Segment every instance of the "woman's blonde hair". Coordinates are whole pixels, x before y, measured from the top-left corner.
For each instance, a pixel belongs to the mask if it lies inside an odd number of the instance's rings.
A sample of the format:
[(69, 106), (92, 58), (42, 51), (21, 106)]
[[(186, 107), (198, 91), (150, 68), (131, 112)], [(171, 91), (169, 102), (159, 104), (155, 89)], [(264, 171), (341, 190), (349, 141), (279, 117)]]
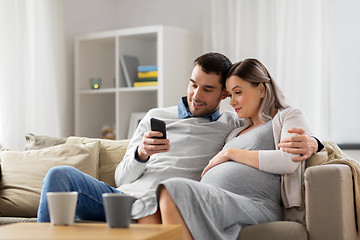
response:
[(289, 107), (285, 100), (282, 91), (278, 87), (271, 76), (266, 68), (261, 62), (256, 59), (246, 59), (236, 63), (234, 63), (228, 73), (227, 78), (234, 75), (239, 77), (244, 80), (250, 83), (255, 87), (262, 83), (264, 84), (265, 88), (265, 95), (260, 105), (258, 116), (261, 121), (265, 122), (272, 119), (271, 113), (273, 108), (280, 110)]

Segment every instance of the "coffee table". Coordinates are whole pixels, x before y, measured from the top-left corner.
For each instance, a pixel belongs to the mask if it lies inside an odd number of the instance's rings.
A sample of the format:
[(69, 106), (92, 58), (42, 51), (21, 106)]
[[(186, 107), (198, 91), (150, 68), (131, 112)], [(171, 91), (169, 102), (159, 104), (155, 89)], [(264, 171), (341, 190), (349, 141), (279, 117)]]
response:
[(114, 239), (123, 240), (125, 239), (130, 240), (134, 239), (143, 240), (178, 240), (182, 239), (182, 229), (180, 225), (169, 225), (147, 224), (131, 224), (129, 228), (110, 228), (104, 223), (78, 223), (68, 226), (54, 226), (49, 223), (15, 223), (0, 227), (0, 239), (15, 240), (40, 240), (44, 239), (49, 240), (62, 240), (73, 239), (80, 240), (84, 239), (89, 240), (110, 240)]

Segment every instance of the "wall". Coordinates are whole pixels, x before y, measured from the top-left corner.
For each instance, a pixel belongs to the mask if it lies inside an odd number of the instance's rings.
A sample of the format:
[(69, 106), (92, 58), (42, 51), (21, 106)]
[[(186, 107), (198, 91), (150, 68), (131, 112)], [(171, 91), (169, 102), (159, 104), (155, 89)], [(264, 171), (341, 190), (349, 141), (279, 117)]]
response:
[(346, 154), (355, 160), (360, 162), (360, 150), (349, 150), (343, 149)]
[[(341, 0), (343, 1), (332, 0), (330, 3), (330, 25), (331, 27), (329, 52), (330, 60), (330, 87), (331, 92), (330, 103), (332, 111), (330, 116), (331, 120), (331, 139), (337, 143), (356, 143), (358, 146), (360, 142), (360, 127), (358, 119), (360, 119), (360, 108), (358, 105), (360, 102), (360, 96), (359, 92), (360, 86), (360, 69), (359, 65), (360, 47), (360, 30), (354, 26), (360, 21), (360, 16), (358, 13), (360, 9), (360, 2), (356, 0)], [(345, 153), (356, 160), (360, 162), (360, 150), (351, 149), (344, 149)]]
[(360, 9), (360, 1), (354, 0), (341, 0), (343, 1), (332, 0), (330, 6), (330, 24), (331, 28), (330, 43), (330, 67), (331, 89), (331, 106), (332, 110), (331, 114), (332, 124), (332, 139), (338, 143), (360, 143), (360, 127), (359, 123), (360, 115), (360, 96), (359, 92), (360, 86), (360, 63), (359, 59), (360, 55), (360, 31), (358, 27), (354, 27), (360, 22), (360, 15), (358, 14)]
[(73, 79), (74, 71), (73, 66), (74, 62), (73, 49), (73, 37), (79, 34), (133, 27), (148, 25), (166, 25), (187, 28), (201, 33), (203, 31), (204, 7), (209, 2), (206, 0), (184, 0), (180, 1), (170, 0), (98, 0), (63, 0), (66, 42), (66, 51), (67, 81), (66, 83), (68, 91), (66, 98), (68, 109), (65, 113), (69, 120), (68, 127), (63, 136), (72, 135), (74, 131), (73, 126), (74, 121), (73, 106), (74, 98), (73, 93), (74, 83)]
[[(73, 37), (78, 34), (114, 29), (147, 25), (162, 24), (188, 28), (203, 33), (206, 37), (207, 31), (204, 21), (208, 21), (209, 0), (185, 0), (181, 1), (169, 0), (71, 0), (63, 0), (64, 6), (67, 59), (68, 93), (67, 100), (69, 120), (68, 135), (72, 134), (73, 128)], [(360, 15), (357, 14), (360, 8), (360, 2), (356, 0), (345, 0), (341, 1), (331, 0), (329, 12), (330, 20), (329, 26), (331, 33), (329, 44), (330, 54), (330, 61), (331, 95), (330, 99), (332, 110), (330, 117), (332, 134), (331, 139), (339, 143), (345, 143), (360, 142), (360, 126), (355, 119), (360, 119), (360, 108), (355, 105), (360, 102), (360, 96), (357, 92), (360, 87), (360, 69), (358, 65), (358, 56), (360, 56), (360, 31), (352, 26), (360, 20)], [(228, 103), (223, 102), (224, 109), (228, 109)], [(204, 49), (209, 48), (204, 45)]]

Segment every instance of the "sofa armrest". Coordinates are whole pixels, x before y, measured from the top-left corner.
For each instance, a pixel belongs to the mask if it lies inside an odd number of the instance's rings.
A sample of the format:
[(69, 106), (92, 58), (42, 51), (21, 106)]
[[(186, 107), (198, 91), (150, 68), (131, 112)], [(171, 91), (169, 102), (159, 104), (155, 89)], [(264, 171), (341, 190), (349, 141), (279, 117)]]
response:
[(333, 164), (310, 167), (305, 170), (305, 195), (306, 217), (306, 225), (309, 236), (309, 240), (333, 239), (342, 240), (349, 240), (356, 239), (357, 232), (356, 230), (354, 202), (353, 183), (352, 173), (349, 166), (340, 164)]

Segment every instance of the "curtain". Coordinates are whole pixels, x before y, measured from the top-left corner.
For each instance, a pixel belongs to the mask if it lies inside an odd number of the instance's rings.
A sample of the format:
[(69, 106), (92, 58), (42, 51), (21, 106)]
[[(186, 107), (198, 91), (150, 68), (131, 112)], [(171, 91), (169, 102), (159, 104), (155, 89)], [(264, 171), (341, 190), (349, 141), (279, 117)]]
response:
[(324, 0), (267, 0), (211, 0), (207, 16), (205, 16), (204, 39), (205, 51), (214, 51), (224, 53), (234, 62), (247, 58), (257, 58), (266, 66), (282, 90), (290, 105), (301, 108), (305, 113), (315, 136), (322, 138), (331, 138), (330, 126), (329, 81), (328, 26), (328, 1)]
[(0, 104), (0, 144), (5, 148), (20, 150), (24, 149), (25, 134), (30, 133), (60, 137), (64, 123), (59, 116), (65, 107), (59, 98), (64, 94), (65, 73), (63, 24), (62, 7), (62, 1), (36, 0), (0, 0), (0, 28), (2, 35), (0, 39)]

